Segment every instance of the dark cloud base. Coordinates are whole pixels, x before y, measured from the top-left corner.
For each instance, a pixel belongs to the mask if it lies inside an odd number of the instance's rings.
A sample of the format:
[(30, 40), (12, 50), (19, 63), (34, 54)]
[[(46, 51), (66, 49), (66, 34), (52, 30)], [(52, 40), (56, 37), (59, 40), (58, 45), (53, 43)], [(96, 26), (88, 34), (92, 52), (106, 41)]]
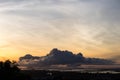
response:
[(82, 53), (74, 54), (71, 52), (66, 50), (64, 51), (59, 50), (56, 48), (54, 48), (54, 49), (50, 51), (50, 53), (45, 56), (40, 57), (38, 56), (33, 56), (29, 54), (28, 54), (24, 56), (19, 58), (19, 63), (21, 66), (34, 67), (46, 67), (55, 65), (59, 65), (74, 66), (80, 66), (82, 64), (90, 64), (94, 65), (93, 64), (97, 65), (101, 65), (105, 64), (105, 65), (109, 64), (113, 64), (114, 62), (110, 60), (95, 58), (85, 58)]

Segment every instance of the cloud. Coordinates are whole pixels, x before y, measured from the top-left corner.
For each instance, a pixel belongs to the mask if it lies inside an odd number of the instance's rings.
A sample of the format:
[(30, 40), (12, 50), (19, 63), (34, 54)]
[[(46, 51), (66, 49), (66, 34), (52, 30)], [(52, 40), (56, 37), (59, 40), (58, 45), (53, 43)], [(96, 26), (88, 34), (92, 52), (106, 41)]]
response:
[(116, 64), (120, 64), (120, 55), (116, 54), (118, 55), (113, 56), (112, 55), (109, 59), (116, 62)]
[[(116, 64), (120, 64), (120, 53), (119, 55), (120, 51), (119, 53), (119, 48), (114, 51), (110, 50), (112, 51), (108, 53), (104, 53), (102, 56), (102, 57), (107, 56), (107, 58), (106, 59), (114, 61)], [(116, 46), (116, 48), (117, 48), (117, 47)]]
[(54, 48), (54, 49), (50, 51), (50, 53), (45, 56), (41, 57), (35, 57), (31, 55), (28, 55), (28, 54), (22, 57), (20, 57), (20, 62), (19, 60), (20, 65), (22, 65), (30, 67), (32, 66), (33, 67), (38, 67), (42, 66), (47, 67), (45, 66), (60, 65), (67, 65), (71, 66), (70, 65), (74, 66), (78, 65), (76, 66), (80, 65), (79, 66), (82, 64), (99, 64), (97, 65), (104, 64), (113, 64), (113, 62), (109, 60), (96, 58), (85, 58), (82, 53), (74, 54), (71, 52), (66, 50), (64, 51), (59, 50), (56, 48)]
[(35, 60), (33, 59), (37, 59), (41, 58), (37, 56), (33, 56), (29, 54), (27, 54), (23, 57), (20, 57), (19, 61), (20, 60), (21, 61), (25, 59), (29, 59), (28, 60), (30, 59)]
[[(50, 48), (51, 47), (56, 47), (68, 49), (70, 45), (71, 46), (75, 48), (80, 48), (85, 49), (83, 48), (91, 49), (87, 51), (90, 52), (94, 52), (105, 53), (107, 52), (116, 50), (116, 47), (119, 48), (120, 42), (119, 44), (120, 38), (120, 26), (119, 28), (120, 22), (120, 15), (119, 17), (120, 11), (120, 1), (118, 0), (0, 0), (0, 25), (1, 38), (6, 38), (2, 41), (7, 41), (9, 46), (15, 44), (15, 49), (18, 45), (20, 50), (24, 52), (26, 48), (30, 49), (34, 47), (35, 48), (40, 47), (38, 48), (43, 48), (43, 45), (46, 49), (46, 46)], [(101, 51), (104, 49), (109, 51), (104, 52)], [(25, 49), (20, 49), (24, 47), (25, 47)], [(63, 44), (66, 43), (66, 45)]]

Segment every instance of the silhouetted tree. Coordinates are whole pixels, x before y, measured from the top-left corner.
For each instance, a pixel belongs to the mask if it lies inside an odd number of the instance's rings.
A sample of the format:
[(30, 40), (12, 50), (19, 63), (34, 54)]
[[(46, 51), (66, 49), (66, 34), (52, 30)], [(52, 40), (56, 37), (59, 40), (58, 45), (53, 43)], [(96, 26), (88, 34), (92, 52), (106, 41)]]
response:
[(5, 62), (1, 61), (0, 62), (0, 80), (30, 80), (29, 76), (25, 75), (22, 73), (21, 74), (19, 67), (18, 69), (18, 65), (16, 61), (14, 61), (6, 60)]

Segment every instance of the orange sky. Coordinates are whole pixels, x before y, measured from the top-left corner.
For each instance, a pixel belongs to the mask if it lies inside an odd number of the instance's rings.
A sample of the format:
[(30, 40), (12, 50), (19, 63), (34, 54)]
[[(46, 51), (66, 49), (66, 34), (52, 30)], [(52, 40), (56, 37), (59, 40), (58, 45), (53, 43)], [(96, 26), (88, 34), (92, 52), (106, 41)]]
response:
[(63, 50), (67, 50), (71, 51), (75, 53), (81, 52), (87, 57), (96, 57), (109, 58), (120, 55), (120, 26), (120, 16), (119, 18), (120, 11), (120, 7), (117, 0), (116, 1), (110, 0), (102, 0), (98, 1), (94, 0), (91, 1), (87, 0), (56, 0), (44, 0), (46, 1), (38, 0), (22, 0), (18, 1), (12, 0), (4, 0), (6, 1), (1, 1), (0, 6), (0, 60), (10, 59), (14, 60), (12, 59), (18, 60), (19, 57), (29, 53), (30, 54), (37, 56), (42, 56), (48, 54), (51, 49), (56, 48)]

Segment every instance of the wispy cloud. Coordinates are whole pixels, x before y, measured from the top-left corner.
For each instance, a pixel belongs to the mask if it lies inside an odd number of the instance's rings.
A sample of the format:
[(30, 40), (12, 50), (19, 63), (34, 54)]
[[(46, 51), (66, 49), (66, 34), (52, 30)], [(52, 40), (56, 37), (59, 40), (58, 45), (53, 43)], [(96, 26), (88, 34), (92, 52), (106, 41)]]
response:
[(45, 46), (54, 47), (62, 47), (67, 48), (70, 46), (74, 46), (74, 48), (86, 48), (91, 52), (95, 50), (97, 50), (101, 53), (111, 52), (112, 50), (116, 50), (116, 47), (119, 47), (120, 35), (120, 26), (119, 28), (120, 22), (120, 15), (119, 17), (120, 12), (119, 8), (120, 8), (119, 4), (120, 2), (119, 0), (98, 0), (100, 1), (94, 0), (0, 0), (0, 29), (2, 37), (1, 41), (5, 41), (11, 45), (13, 45), (14, 42), (16, 46), (22, 47), (25, 46), (34, 47), (38, 47), (39, 45), (40, 49), (43, 45)]

